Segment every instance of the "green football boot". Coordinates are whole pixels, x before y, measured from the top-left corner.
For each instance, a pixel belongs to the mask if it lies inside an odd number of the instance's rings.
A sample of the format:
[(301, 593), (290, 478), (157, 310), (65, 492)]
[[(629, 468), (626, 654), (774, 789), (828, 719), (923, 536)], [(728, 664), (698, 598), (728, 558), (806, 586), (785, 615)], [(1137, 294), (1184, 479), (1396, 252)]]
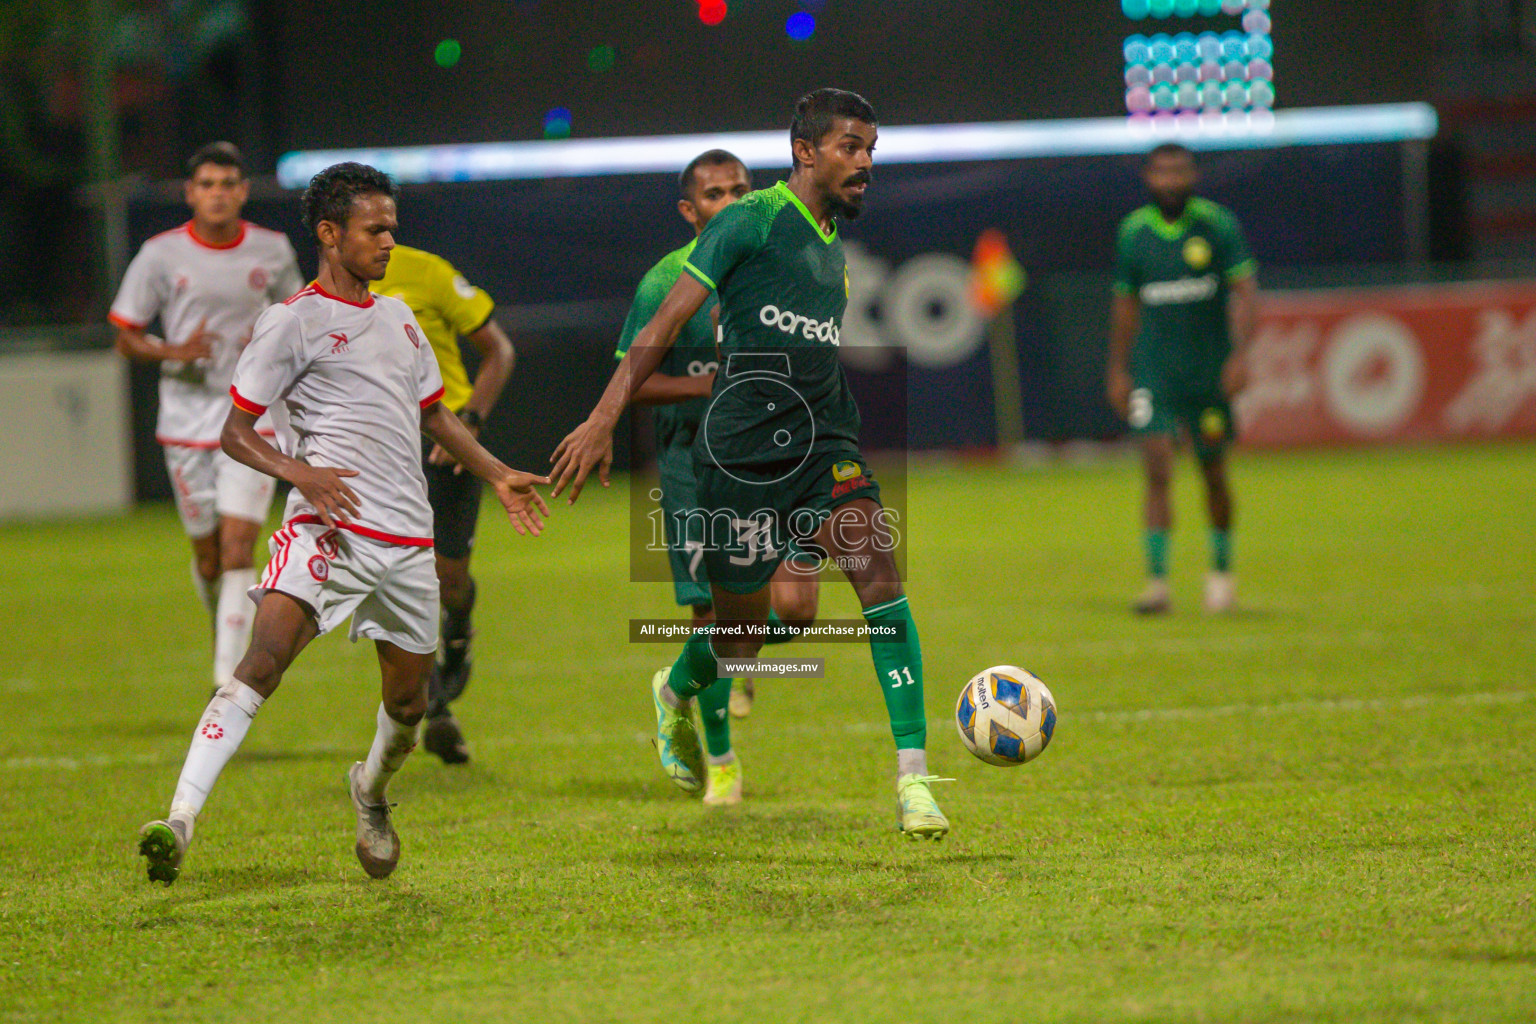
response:
[(725, 806), (741, 804), (742, 798), (742, 771), (740, 758), (724, 765), (708, 764), (707, 769), (707, 787), (702, 803), (712, 806)]
[(686, 702), (680, 709), (672, 709), (662, 698), (662, 688), (666, 686), (671, 670), (669, 666), (657, 672), (652, 678), (651, 687), (657, 722), (657, 736), (654, 742), (664, 773), (681, 789), (691, 793), (700, 790), (704, 774), (704, 760), (696, 729), (691, 716), (692, 702)]
[(146, 859), (148, 877), (151, 881), (162, 882), (169, 886), (179, 878), (180, 866), (189, 843), (186, 823), (178, 819), (150, 821), (140, 829), (139, 853)]
[(897, 781), (899, 831), (910, 839), (942, 839), (949, 831), (948, 820), (938, 807), (930, 791), (929, 783), (954, 780), (912, 773), (900, 777)]

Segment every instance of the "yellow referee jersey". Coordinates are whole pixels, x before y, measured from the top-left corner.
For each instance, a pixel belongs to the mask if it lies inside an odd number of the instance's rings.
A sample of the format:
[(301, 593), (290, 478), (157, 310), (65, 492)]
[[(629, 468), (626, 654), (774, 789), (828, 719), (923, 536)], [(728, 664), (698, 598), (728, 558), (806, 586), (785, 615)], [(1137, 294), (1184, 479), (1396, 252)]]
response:
[(445, 389), (442, 401), (450, 411), (459, 412), (469, 399), (472, 389), (459, 348), (459, 336), (472, 334), (489, 320), (495, 304), (485, 291), (472, 285), (444, 258), (418, 249), (397, 245), (392, 252), (385, 277), (369, 286), (374, 293), (397, 298), (406, 303), (427, 335), (438, 362)]

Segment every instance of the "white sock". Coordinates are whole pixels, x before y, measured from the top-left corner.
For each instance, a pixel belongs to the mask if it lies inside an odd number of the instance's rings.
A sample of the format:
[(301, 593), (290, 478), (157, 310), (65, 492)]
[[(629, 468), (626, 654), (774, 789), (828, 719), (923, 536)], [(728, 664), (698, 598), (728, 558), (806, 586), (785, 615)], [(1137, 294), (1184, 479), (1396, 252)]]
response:
[(928, 775), (925, 749), (919, 748), (898, 748), (897, 752), (898, 768), (898, 777), (911, 774)]
[(197, 726), (171, 803), (170, 816), (186, 821), (189, 837), (193, 821), (202, 808), (218, 776), (240, 745), (264, 699), (244, 683), (236, 681), (220, 688), (209, 702)]
[(197, 560), (194, 558), (191, 564), (191, 578), (198, 596), (206, 611), (211, 615), (216, 611), (218, 580), (210, 581), (204, 578), (198, 570)]
[(216, 688), (233, 682), (235, 669), (245, 652), (250, 640), (254, 607), (247, 595), (248, 589), (256, 584), (257, 575), (254, 568), (227, 570), (219, 579), (219, 592), (215, 622), (214, 681)]
[(360, 783), (365, 799), (371, 803), (381, 803), (385, 798), (385, 790), (390, 780), (416, 745), (417, 737), (417, 725), (408, 726), (391, 719), (381, 702), (377, 714), (377, 732), (367, 758)]
[(707, 764), (714, 766), (721, 766), (736, 762), (737, 757), (734, 750), (722, 755), (707, 755)]
[(682, 698), (677, 695), (668, 684), (663, 684), (660, 688), (660, 694), (662, 702), (668, 707), (674, 710), (680, 710), (684, 705)]

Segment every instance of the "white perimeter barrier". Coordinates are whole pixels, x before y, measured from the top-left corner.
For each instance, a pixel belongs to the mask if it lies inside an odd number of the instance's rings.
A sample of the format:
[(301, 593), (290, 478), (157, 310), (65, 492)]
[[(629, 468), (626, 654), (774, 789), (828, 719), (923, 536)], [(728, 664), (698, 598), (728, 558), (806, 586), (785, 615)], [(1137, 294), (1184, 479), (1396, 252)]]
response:
[(131, 504), (133, 479), (127, 365), (114, 351), (104, 351), (0, 355), (0, 517), (11, 518), (93, 513), (123, 509)]

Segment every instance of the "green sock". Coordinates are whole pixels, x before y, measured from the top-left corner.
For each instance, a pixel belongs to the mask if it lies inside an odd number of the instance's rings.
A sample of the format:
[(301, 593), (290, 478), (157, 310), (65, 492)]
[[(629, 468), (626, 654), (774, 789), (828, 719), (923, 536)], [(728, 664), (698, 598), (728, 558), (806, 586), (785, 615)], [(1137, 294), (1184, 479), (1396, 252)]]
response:
[(1215, 528), (1210, 529), (1210, 539), (1212, 563), (1214, 571), (1225, 572), (1229, 571), (1231, 563), (1231, 535), (1230, 530)]
[(764, 643), (769, 645), (786, 643), (794, 639), (797, 634), (790, 627), (786, 625), (778, 615), (770, 609), (767, 620), (768, 628), (765, 636)]
[[(718, 680), (716, 659), (709, 641), (711, 627), (707, 626), (697, 630), (692, 634), (672, 667), (667, 684), (680, 699), (687, 700), (699, 694)], [(729, 683), (728, 677), (724, 682)], [(726, 692), (728, 698), (728, 686)]]
[(896, 626), (895, 637), (870, 636), (871, 650), (877, 678), (882, 688), (897, 749), (924, 749), (926, 737), (926, 714), (924, 701), (921, 648), (907, 600), (905, 596), (863, 610), (864, 617), (871, 626)]
[(1169, 537), (1169, 532), (1165, 530), (1149, 530), (1144, 533), (1144, 543), (1148, 575), (1152, 577), (1163, 577), (1167, 575)]
[(697, 697), (700, 720), (704, 731), (707, 753), (712, 757), (719, 757), (731, 753), (731, 734), (728, 708), (732, 684), (732, 679), (724, 678), (715, 681), (700, 692)]

